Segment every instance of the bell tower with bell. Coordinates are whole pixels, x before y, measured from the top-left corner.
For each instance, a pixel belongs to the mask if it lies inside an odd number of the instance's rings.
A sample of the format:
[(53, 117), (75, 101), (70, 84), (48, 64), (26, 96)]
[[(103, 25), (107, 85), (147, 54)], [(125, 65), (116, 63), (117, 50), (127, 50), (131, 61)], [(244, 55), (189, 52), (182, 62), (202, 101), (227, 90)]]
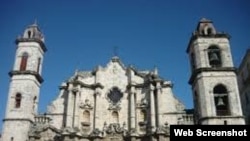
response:
[(14, 64), (13, 69), (9, 73), (11, 81), (10, 82), (6, 111), (5, 117), (3, 120), (3, 128), (2, 141), (29, 141), (28, 134), (32, 123), (34, 123), (34, 119), (37, 114), (38, 102), (39, 102), (40, 88), (43, 81), (42, 75), (42, 65), (46, 48), (43, 35), (40, 29), (36, 23), (34, 23), (26, 28), (23, 34), (16, 39), (16, 52)]
[(193, 96), (194, 104), (194, 111), (195, 123), (198, 124), (245, 124), (244, 118), (243, 118), (240, 99), (236, 75), (236, 69), (233, 64), (229, 41), (230, 37), (228, 34), (216, 31), (212, 21), (202, 18), (199, 22), (196, 29), (193, 33), (189, 42), (187, 50), (190, 59), (191, 71), (191, 75), (189, 83), (192, 87)]

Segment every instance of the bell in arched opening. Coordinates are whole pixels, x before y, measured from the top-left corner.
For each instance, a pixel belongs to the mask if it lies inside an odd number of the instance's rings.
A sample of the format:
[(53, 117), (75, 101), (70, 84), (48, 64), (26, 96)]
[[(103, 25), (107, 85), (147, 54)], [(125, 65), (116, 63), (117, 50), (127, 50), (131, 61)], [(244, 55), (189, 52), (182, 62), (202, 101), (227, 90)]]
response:
[(220, 59), (217, 53), (215, 52), (211, 52), (209, 57), (209, 61), (210, 65), (215, 66), (221, 65), (220, 64)]
[(224, 106), (225, 104), (223, 101), (223, 100), (220, 96), (218, 99), (217, 106)]

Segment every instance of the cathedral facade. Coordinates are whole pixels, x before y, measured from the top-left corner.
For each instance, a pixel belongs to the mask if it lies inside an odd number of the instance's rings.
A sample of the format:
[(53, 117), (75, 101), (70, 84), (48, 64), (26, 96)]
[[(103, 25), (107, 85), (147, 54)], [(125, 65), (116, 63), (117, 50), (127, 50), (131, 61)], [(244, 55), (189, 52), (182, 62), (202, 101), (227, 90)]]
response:
[(41, 73), (44, 53), (46, 53), (46, 48), (43, 36), (39, 28), (36, 24), (27, 27), (22, 36), (16, 39), (17, 47), (15, 61), (13, 69), (9, 74), (11, 78), (7, 105), (3, 128), (2, 141), (168, 141), (170, 136), (170, 125), (183, 124), (245, 124), (244, 118), (242, 114), (241, 105), (237, 83), (236, 70), (233, 66), (228, 34), (217, 32), (214, 27), (212, 21), (205, 19), (201, 19), (198, 24), (197, 28), (191, 37), (187, 50), (190, 60), (192, 73), (189, 82), (192, 87), (194, 102), (194, 109), (188, 111), (185, 107), (175, 96), (172, 91), (172, 83), (160, 77), (157, 70), (141, 71), (136, 69), (132, 66), (125, 66), (119, 57), (115, 56), (110, 59), (106, 66), (99, 66), (92, 70), (88, 71), (78, 71), (66, 81), (60, 85), (58, 97), (48, 107), (46, 114), (41, 115), (37, 114), (37, 109), (40, 87), (43, 81)]

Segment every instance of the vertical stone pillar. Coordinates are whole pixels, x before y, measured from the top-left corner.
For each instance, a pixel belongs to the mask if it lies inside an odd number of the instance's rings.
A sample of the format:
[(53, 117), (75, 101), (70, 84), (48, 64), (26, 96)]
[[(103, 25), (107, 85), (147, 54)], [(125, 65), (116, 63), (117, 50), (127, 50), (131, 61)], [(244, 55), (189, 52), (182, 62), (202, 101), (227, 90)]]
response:
[(75, 95), (73, 101), (74, 99), (74, 106), (73, 111), (74, 109), (73, 113), (74, 115), (73, 119), (74, 117), (74, 124), (73, 122), (74, 126), (74, 127), (78, 127), (79, 125), (79, 105), (80, 91), (80, 85), (78, 85), (78, 86), (74, 88), (74, 91)]
[(155, 113), (155, 106), (154, 91), (154, 87), (151, 83), (150, 86), (150, 116), (151, 120), (150, 118), (151, 126), (151, 131), (154, 132), (155, 130), (156, 125), (156, 121), (155, 116), (156, 118)]
[(162, 113), (160, 109), (161, 105), (161, 86), (160, 82), (157, 82), (156, 87), (156, 96), (157, 104), (156, 102), (157, 106), (156, 111), (157, 116), (156, 114), (157, 121), (156, 119), (157, 123), (156, 121), (156, 126), (159, 127), (161, 123), (162, 120), (161, 115), (162, 117)]
[(130, 131), (131, 129), (134, 130), (136, 129), (136, 125), (135, 112), (135, 90), (134, 86), (131, 86), (130, 89)]
[(101, 113), (100, 109), (100, 105), (101, 107), (100, 102), (101, 91), (100, 87), (96, 87), (94, 94), (94, 100), (95, 98), (94, 105), (94, 114), (93, 118), (94, 116), (93, 123), (93, 129), (99, 128), (100, 129), (102, 128), (100, 127), (99, 127), (101, 123), (100, 122), (100, 111)]
[(73, 101), (73, 91), (72, 93), (73, 85), (71, 84), (69, 84), (68, 92), (69, 90), (68, 94), (67, 103), (67, 111), (66, 115), (67, 113), (66, 118), (66, 127), (72, 127), (72, 123), (73, 119), (72, 121), (73, 113), (73, 107), (72, 109)]

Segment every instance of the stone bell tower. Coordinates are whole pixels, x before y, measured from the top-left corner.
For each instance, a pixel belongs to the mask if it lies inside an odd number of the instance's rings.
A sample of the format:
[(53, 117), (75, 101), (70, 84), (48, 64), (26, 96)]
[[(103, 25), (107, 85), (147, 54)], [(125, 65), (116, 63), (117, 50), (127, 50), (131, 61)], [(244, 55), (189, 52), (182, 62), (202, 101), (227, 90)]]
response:
[(41, 83), (43, 82), (41, 75), (43, 58), (45, 51), (46, 53), (46, 48), (44, 42), (44, 38), (40, 30), (36, 24), (32, 24), (26, 28), (22, 36), (18, 37), (15, 42), (17, 46), (16, 51), (15, 61), (13, 69), (9, 73), (11, 79), (9, 89), (8, 99), (6, 109), (6, 113), (4, 121), (3, 130), (2, 141), (28, 141), (28, 132), (31, 124), (34, 120), (34, 117), (37, 113), (37, 108), (38, 102)]
[(193, 96), (194, 102), (195, 116), (196, 124), (245, 124), (242, 112), (239, 94), (237, 81), (236, 74), (236, 69), (233, 64), (229, 41), (230, 37), (228, 34), (216, 31), (212, 21), (204, 18), (199, 21), (199, 22), (195, 31), (192, 35), (187, 49), (187, 52), (189, 55), (191, 67), (191, 75), (189, 83), (192, 87)]

